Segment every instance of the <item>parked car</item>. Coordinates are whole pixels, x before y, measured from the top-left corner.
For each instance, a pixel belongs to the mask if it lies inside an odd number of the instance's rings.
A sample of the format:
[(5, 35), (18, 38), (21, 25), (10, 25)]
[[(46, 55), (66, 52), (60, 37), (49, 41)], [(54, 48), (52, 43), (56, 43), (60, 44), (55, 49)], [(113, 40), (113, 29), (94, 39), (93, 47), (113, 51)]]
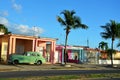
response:
[(8, 63), (16, 64), (23, 63), (35, 64), (40, 65), (46, 62), (45, 59), (40, 53), (36, 52), (32, 52), (28, 51), (30, 52), (26, 52), (22, 54), (13, 54), (9, 56)]

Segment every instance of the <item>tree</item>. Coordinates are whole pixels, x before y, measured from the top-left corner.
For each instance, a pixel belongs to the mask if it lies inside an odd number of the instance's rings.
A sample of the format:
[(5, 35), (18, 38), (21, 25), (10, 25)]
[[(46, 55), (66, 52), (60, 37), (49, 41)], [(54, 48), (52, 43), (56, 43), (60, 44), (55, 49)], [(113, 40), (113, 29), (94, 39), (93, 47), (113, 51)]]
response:
[(5, 33), (3, 34), (7, 34), (12, 33), (8, 31), (8, 27), (7, 29), (3, 24), (0, 24), (0, 32)]
[(57, 21), (66, 28), (63, 29), (66, 31), (65, 43), (64, 56), (65, 57), (64, 61), (66, 65), (66, 59), (67, 55), (66, 57), (67, 54), (66, 49), (68, 37), (69, 32), (70, 34), (71, 29), (78, 29), (79, 28), (86, 29), (89, 27), (86, 25), (81, 23), (81, 21), (79, 17), (74, 15), (76, 13), (72, 10), (73, 11), (65, 10), (60, 13), (64, 15), (64, 18), (62, 18), (59, 16), (57, 16)]
[(120, 24), (115, 22), (114, 20), (110, 20), (110, 23), (108, 23), (105, 25), (100, 27), (104, 29), (104, 32), (101, 32), (101, 36), (105, 39), (111, 39), (112, 43), (111, 41), (111, 54), (110, 52), (111, 58), (111, 65), (113, 65), (113, 59), (112, 55), (113, 51), (113, 46), (115, 39), (119, 37), (120, 33), (119, 35), (120, 29)]
[(103, 50), (107, 50), (108, 48), (108, 43), (107, 43), (103, 41), (102, 40), (99, 44), (99, 49)]

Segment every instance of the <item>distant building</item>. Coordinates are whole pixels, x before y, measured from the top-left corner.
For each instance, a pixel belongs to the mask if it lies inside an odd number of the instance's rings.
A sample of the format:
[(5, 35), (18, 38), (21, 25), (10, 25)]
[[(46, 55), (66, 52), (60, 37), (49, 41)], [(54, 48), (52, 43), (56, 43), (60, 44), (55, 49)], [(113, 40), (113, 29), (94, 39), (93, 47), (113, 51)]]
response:
[[(110, 57), (106, 51), (102, 50), (101, 52), (100, 50), (99, 60), (99, 64), (111, 64), (111, 60)], [(112, 54), (113, 60), (113, 64), (120, 64), (120, 51), (116, 51), (118, 50), (115, 51), (117, 52)]]
[[(97, 49), (93, 49), (86, 46), (67, 46), (67, 52), (68, 58), (67, 62), (74, 63), (79, 63), (94, 64), (98, 64), (98, 58), (99, 60), (98, 55), (98, 50)], [(57, 62), (60, 63), (64, 63), (64, 46), (62, 45), (56, 45), (56, 53), (58, 54), (58, 58)]]
[(84, 48), (85, 52), (86, 63), (91, 64), (98, 64), (99, 62), (99, 56), (100, 52), (99, 54), (99, 49), (88, 48), (86, 47)]

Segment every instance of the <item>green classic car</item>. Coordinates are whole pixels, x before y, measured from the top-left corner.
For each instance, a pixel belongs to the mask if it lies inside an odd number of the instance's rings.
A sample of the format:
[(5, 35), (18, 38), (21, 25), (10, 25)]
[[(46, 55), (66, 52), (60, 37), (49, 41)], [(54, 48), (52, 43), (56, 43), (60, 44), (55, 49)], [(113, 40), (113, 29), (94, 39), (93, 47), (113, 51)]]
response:
[(28, 51), (30, 52), (26, 52), (22, 54), (13, 54), (9, 56), (8, 63), (16, 64), (20, 63), (24, 63), (35, 64), (40, 65), (46, 62), (45, 59), (44, 57), (43, 59), (43, 57), (40, 53), (36, 52), (32, 52)]

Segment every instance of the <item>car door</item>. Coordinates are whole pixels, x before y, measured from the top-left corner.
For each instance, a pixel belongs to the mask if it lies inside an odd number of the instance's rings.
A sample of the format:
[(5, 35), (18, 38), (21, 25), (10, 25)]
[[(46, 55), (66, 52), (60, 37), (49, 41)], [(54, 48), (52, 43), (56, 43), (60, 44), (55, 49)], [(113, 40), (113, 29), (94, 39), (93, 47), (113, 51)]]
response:
[(36, 62), (37, 58), (37, 54), (35, 52), (31, 52), (30, 59), (29, 58), (30, 63), (34, 64)]
[(22, 61), (20, 62), (25, 63), (29, 63), (31, 59), (31, 55), (28, 53), (26, 53), (23, 57)]

